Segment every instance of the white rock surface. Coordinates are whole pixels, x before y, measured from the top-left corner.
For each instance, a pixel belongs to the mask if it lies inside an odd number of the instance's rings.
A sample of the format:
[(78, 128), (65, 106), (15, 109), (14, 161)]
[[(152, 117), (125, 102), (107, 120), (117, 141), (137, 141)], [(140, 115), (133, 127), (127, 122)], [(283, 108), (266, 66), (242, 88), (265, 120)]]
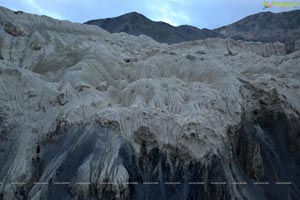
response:
[[(235, 181), (240, 177), (233, 177), (236, 172), (228, 169), (232, 156), (229, 152), (228, 128), (237, 126), (243, 122), (243, 117), (260, 107), (258, 98), (271, 103), (271, 97), (278, 98), (279, 105), (287, 116), (298, 119), (300, 110), (300, 50), (286, 55), (284, 47), (280, 42), (267, 44), (237, 41), (226, 39), (209, 39), (172, 45), (160, 44), (145, 36), (138, 37), (125, 34), (111, 34), (97, 27), (56, 20), (48, 17), (14, 12), (1, 7), (0, 12), (0, 148), (0, 192), (4, 199), (24, 198), (33, 199), (55, 199), (59, 195), (66, 195), (59, 189), (51, 189), (46, 185), (28, 184), (37, 181), (93, 182), (93, 186), (71, 184), (68, 199), (92, 198), (104, 198), (102, 190), (116, 191), (114, 197), (120, 199), (126, 199), (130, 190), (126, 184), (132, 176), (120, 157), (120, 152), (125, 143), (130, 143), (134, 155), (144, 155), (141, 141), (156, 141), (146, 146), (146, 155), (156, 146), (161, 152), (165, 152), (169, 163), (173, 162), (171, 156), (175, 151), (180, 159), (169, 171), (175, 170), (180, 166), (186, 166), (193, 160), (201, 163), (205, 166), (210, 166), (212, 155), (218, 155), (224, 166), (226, 181)], [(233, 186), (228, 189), (230, 197), (247, 197), (247, 192)], [(4, 30), (4, 26), (9, 23), (25, 34), (15, 37)], [(117, 183), (109, 189), (98, 183), (106, 181)], [(257, 97), (253, 97), (252, 89), (262, 95)], [(145, 172), (142, 181), (150, 181)], [(148, 127), (149, 132), (144, 128), (140, 137), (140, 127)], [(27, 185), (14, 185), (13, 182), (23, 182)], [(259, 148), (256, 144), (256, 154), (260, 154)], [(58, 181), (58, 177), (67, 179)]]

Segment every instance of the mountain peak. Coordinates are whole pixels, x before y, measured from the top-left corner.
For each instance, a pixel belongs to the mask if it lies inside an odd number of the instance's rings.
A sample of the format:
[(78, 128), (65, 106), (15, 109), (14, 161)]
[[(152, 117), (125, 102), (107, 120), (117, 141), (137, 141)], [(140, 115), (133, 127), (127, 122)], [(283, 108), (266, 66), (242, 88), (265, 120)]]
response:
[(234, 23), (214, 30), (202, 29), (189, 25), (181, 25), (176, 27), (164, 22), (158, 22), (152, 21), (143, 15), (135, 11), (113, 18), (94, 20), (86, 22), (88, 24), (96, 25), (112, 33), (120, 32), (124, 32), (135, 35), (146, 35), (159, 42), (167, 43), (169, 44), (202, 39), (219, 37), (224, 38), (229, 38), (243, 40), (265, 42), (274, 42), (278, 41), (286, 44), (292, 53), (294, 47), (293, 46), (295, 41), (300, 40), (299, 29), (300, 31), (300, 10), (288, 11), (290, 12), (275, 13), (268, 11), (255, 14), (246, 17)]
[(131, 16), (139, 16), (146, 17), (140, 13), (139, 13), (135, 11), (127, 13), (123, 15), (120, 16), (126, 16), (124, 15)]
[(109, 18), (89, 21), (85, 23), (87, 24), (96, 25), (112, 33), (121, 32), (125, 32), (129, 34), (138, 35), (146, 35), (159, 42), (171, 44), (185, 41), (189, 41), (208, 38), (214, 37), (218, 37), (220, 35), (214, 31), (206, 29), (207, 30), (201, 30), (195, 27), (187, 25), (184, 25), (176, 27), (164, 22), (158, 22), (152, 21), (143, 15), (137, 12), (131, 12), (114, 18)]
[(264, 42), (280, 42), (285, 43), (292, 53), (294, 46), (294, 42), (300, 39), (299, 31), (300, 29), (300, 10), (293, 10), (295, 11), (283, 12), (281, 13), (263, 12), (251, 15), (240, 20), (232, 24), (216, 29), (215, 30), (227, 38), (230, 38), (244, 40)]

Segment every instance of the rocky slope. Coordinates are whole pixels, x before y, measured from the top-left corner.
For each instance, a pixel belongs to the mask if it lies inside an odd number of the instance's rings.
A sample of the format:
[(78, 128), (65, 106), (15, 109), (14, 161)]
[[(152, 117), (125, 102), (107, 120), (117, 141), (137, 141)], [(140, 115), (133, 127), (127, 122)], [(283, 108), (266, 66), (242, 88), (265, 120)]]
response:
[(260, 43), (236, 41), (229, 39), (209, 39), (170, 45), (158, 43), (145, 36), (134, 36), (123, 33), (111, 34), (98, 27), (56, 20), (46, 17), (11, 11), (0, 7), (0, 199), (174, 199), (300, 199), (300, 193), (300, 144), (300, 87), (300, 50), (288, 55), (282, 43)]
[(300, 40), (300, 10), (296, 10), (292, 11), (279, 13), (264, 12), (252, 15), (232, 24), (219, 28), (215, 30), (225, 37), (230, 38), (242, 40), (266, 42), (276, 42), (276, 41), (284, 43), (287, 45), (287, 49), (291, 52), (295, 50), (295, 41)]
[(235, 40), (252, 41), (268, 43), (269, 42), (281, 42), (285, 44), (287, 52), (290, 53), (296, 51), (298, 47), (300, 39), (300, 10), (296, 10), (292, 11), (279, 13), (265, 12), (252, 15), (238, 21), (232, 24), (218, 28), (214, 30), (205, 29), (199, 29), (195, 27), (186, 25), (175, 27), (172, 26), (163, 22), (154, 22), (142, 15), (135, 12), (126, 14), (115, 18), (99, 19), (86, 22), (85, 24), (96, 25), (112, 33), (118, 33), (123, 32), (135, 35), (146, 35), (159, 42), (170, 44), (209, 38), (230, 38)]
[(130, 34), (137, 35), (146, 35), (159, 42), (170, 44), (183, 42), (184, 41), (190, 41), (202, 39), (211, 38), (221, 37), (221, 35), (216, 32), (212, 30), (206, 29), (199, 29), (195, 27), (186, 25), (181, 26), (177, 27), (172, 26), (164, 22), (155, 22), (150, 20), (144, 16), (136, 12), (132, 12), (113, 18), (102, 19), (92, 20), (85, 23), (87, 24), (96, 25), (112, 33), (117, 33), (124, 32)]

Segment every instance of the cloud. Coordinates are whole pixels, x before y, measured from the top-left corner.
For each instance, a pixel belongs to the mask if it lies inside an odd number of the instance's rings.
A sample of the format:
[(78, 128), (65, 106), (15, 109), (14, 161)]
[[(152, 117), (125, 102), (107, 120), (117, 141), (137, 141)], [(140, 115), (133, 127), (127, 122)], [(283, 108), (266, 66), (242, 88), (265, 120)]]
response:
[(29, 7), (30, 10), (34, 10), (34, 13), (37, 14), (50, 16), (57, 19), (64, 19), (64, 17), (59, 14), (56, 13), (52, 11), (48, 11), (50, 10), (44, 8), (38, 3), (34, 0), (26, 0), (21, 2), (24, 4), (25, 4), (26, 7)]
[[(49, 1), (41, 0), (2, 0), (1, 4), (6, 7), (16, 10), (22, 10), (26, 12), (43, 15), (47, 15), (59, 19), (64, 19), (76, 22), (85, 22), (89, 20), (94, 19), (113, 17), (134, 11), (138, 12), (155, 21), (163, 21), (175, 26), (185, 24), (193, 25), (202, 28), (215, 28), (229, 24), (241, 19), (249, 15), (263, 11), (263, 0), (251, 0), (247, 1), (243, 0), (224, 0), (220, 1), (202, 0), (144, 0), (140, 1), (136, 0), (82, 0), (53, 0)], [(266, 11), (280, 12), (285, 11), (276, 7)]]
[(166, 1), (157, 0), (153, 1), (148, 1), (148, 2), (145, 7), (148, 11), (150, 18), (157, 21), (163, 21), (175, 26), (177, 26), (183, 24), (187, 24), (191, 21), (187, 13), (182, 10), (178, 7), (175, 6), (177, 6), (176, 2), (181, 3), (185, 3), (181, 0), (170, 0)]
[(19, 10), (34, 14), (42, 15), (46, 15), (57, 19), (66, 19), (64, 16), (48, 8), (41, 5), (41, 1), (33, 0), (15, 0), (13, 1), (5, 1), (1, 2), (2, 6), (6, 7), (13, 10)]

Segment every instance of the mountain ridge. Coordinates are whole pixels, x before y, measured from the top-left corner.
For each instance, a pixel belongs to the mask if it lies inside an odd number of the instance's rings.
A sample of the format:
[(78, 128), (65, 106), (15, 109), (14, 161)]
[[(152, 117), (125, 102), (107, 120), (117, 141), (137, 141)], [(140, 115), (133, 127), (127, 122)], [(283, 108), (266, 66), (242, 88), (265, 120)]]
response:
[(294, 11), (282, 12), (280, 13), (264, 12), (251, 15), (231, 24), (215, 29), (213, 29), (226, 38), (238, 39), (241, 40), (263, 42), (275, 42), (277, 41), (286, 44), (286, 47), (289, 52), (293, 52), (295, 49), (295, 44), (300, 38), (300, 10), (292, 10)]
[(200, 29), (194, 26), (188, 25), (182, 25), (175, 27), (164, 22), (156, 22), (152, 21), (140, 13), (134, 12), (128, 13), (117, 17), (92, 20), (84, 23), (89, 24), (96, 25), (112, 33), (120, 32), (124, 32), (129, 34), (138, 35), (144, 34), (159, 42), (170, 44), (209, 38), (229, 38), (239, 40), (262, 42), (266, 43), (271, 42), (281, 42), (285, 44), (288, 52), (293, 52), (295, 49), (295, 42), (300, 40), (300, 10), (292, 10), (294, 11), (282, 12), (283, 13), (262, 12), (248, 16), (231, 24), (214, 29), (211, 30), (206, 28)]
[[(124, 32), (129, 34), (138, 35), (144, 34), (159, 42), (164, 43), (170, 44), (201, 39), (211, 38), (218, 37), (222, 36), (216, 32), (212, 30), (206, 29), (198, 29), (197, 27), (186, 25), (176, 27), (164, 22), (159, 21), (157, 22), (152, 21), (143, 15), (139, 13), (135, 12), (132, 12), (113, 18), (90, 20), (84, 24), (96, 25), (112, 33), (120, 32)], [(190, 30), (193, 29), (193, 31)]]

